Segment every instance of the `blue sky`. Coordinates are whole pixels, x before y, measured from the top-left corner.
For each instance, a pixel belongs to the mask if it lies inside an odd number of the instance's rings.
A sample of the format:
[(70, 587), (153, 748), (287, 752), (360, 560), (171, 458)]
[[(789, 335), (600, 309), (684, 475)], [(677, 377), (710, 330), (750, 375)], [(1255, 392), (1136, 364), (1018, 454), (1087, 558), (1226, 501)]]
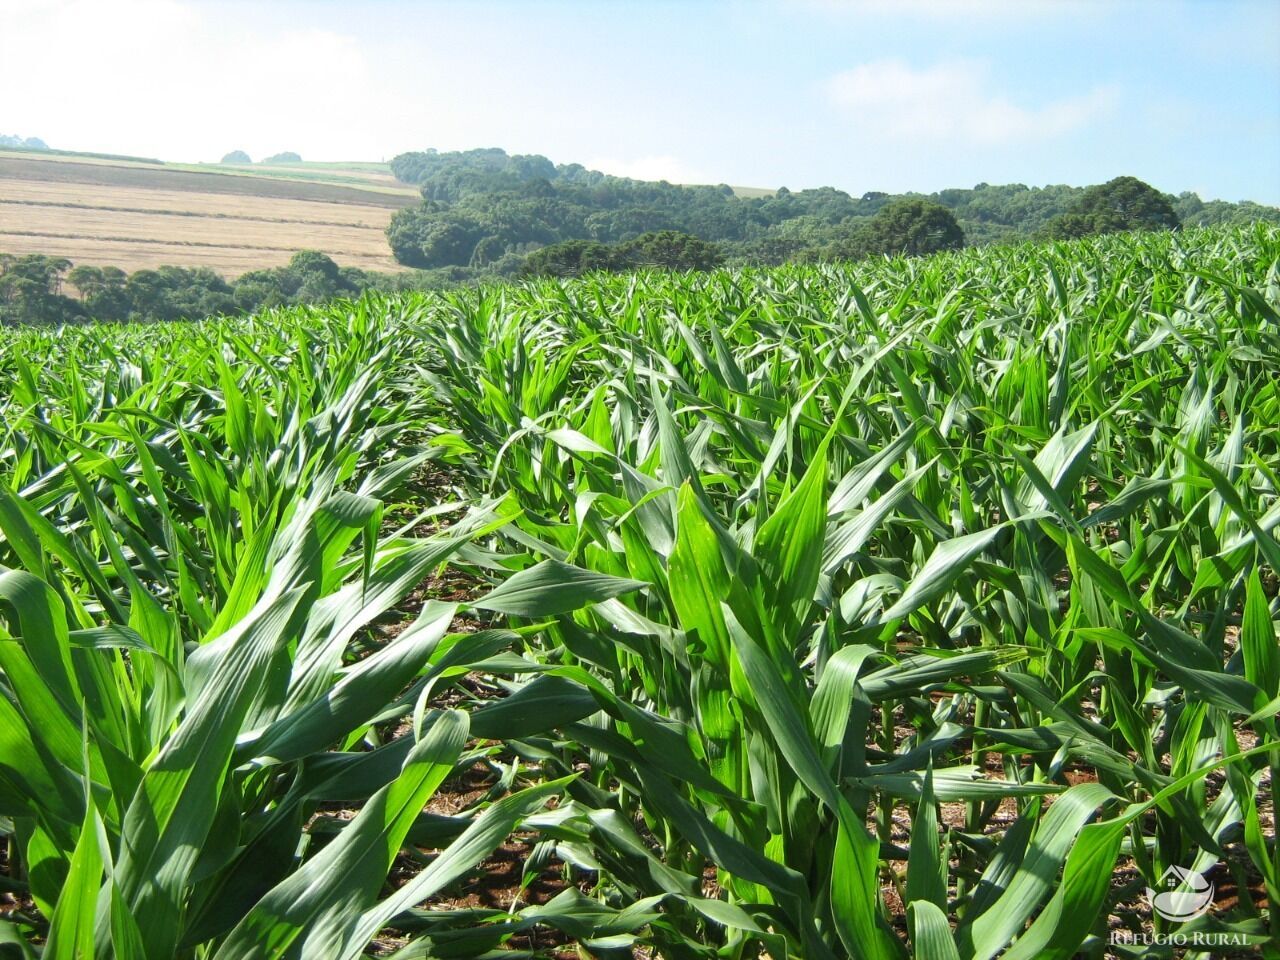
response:
[(130, 153), (182, 160), (211, 160), (236, 147), (257, 156), (290, 148), (310, 159), (383, 159), (408, 149), (497, 146), (635, 176), (744, 185), (926, 191), (980, 182), (1094, 183), (1128, 172), (1170, 191), (1193, 189), (1205, 196), (1280, 203), (1280, 3), (1275, 0), (1117, 0), (769, 0), (438, 2), (309, 0), (0, 0), (0, 60), (8, 77), (31, 77), (31, 83), (0, 85), (0, 132), (42, 137), (54, 146)]

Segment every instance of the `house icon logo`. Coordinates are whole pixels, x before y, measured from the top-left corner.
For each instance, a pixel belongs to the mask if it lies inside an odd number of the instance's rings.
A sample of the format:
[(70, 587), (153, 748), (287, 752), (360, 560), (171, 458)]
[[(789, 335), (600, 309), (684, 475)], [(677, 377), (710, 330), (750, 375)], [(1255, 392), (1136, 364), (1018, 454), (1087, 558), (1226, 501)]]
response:
[(1200, 916), (1208, 911), (1213, 902), (1214, 885), (1198, 872), (1178, 866), (1170, 866), (1160, 878), (1161, 892), (1146, 887), (1146, 894), (1155, 912), (1165, 919), (1172, 921), (1187, 921)]

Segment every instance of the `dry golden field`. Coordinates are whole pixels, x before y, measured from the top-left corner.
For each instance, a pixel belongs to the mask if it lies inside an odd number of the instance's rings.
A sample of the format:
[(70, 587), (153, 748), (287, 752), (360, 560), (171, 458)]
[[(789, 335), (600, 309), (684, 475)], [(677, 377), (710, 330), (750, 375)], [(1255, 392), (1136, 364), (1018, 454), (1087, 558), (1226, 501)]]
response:
[(0, 252), (66, 256), (74, 262), (132, 270), (168, 264), (209, 267), (231, 278), (255, 268), (283, 265), (298, 249), (318, 249), (342, 264), (386, 272), (403, 269), (392, 258), (383, 232), (394, 211), (417, 203), (417, 190), (397, 182), (383, 166), (322, 164), (263, 168), (164, 164), (0, 151)]

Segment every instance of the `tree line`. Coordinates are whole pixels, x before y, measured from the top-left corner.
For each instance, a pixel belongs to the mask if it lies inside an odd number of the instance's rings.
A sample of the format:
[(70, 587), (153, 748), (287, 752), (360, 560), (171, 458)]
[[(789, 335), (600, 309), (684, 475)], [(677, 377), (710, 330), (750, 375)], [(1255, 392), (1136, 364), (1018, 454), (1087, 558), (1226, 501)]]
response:
[(740, 197), (730, 186), (687, 186), (614, 177), (575, 164), (557, 165), (540, 155), (512, 155), (495, 148), (457, 152), (424, 151), (399, 155), (390, 164), (397, 179), (420, 186), (422, 204), (396, 214), (386, 232), (393, 252), (401, 263), (423, 270), (444, 270), (470, 277), (519, 275), (547, 267), (557, 273), (576, 257), (596, 269), (631, 262), (623, 247), (643, 236), (683, 234), (714, 245), (727, 265), (773, 265), (785, 262), (931, 252), (960, 245), (1072, 237), (1121, 229), (1155, 229), (1241, 223), (1261, 219), (1280, 221), (1280, 210), (1251, 203), (1205, 202), (1192, 193), (1169, 196), (1129, 176), (1096, 187), (1001, 185), (979, 184), (970, 189), (948, 189), (929, 195), (868, 192), (859, 197), (828, 187), (796, 191), (783, 188), (763, 197)]
[(354, 297), (369, 289), (390, 291), (438, 286), (441, 280), (418, 274), (388, 274), (341, 266), (320, 251), (302, 250), (293, 256), (287, 266), (251, 271), (230, 281), (211, 269), (165, 266), (128, 273), (116, 267), (76, 266), (69, 259), (36, 254), (20, 255), (0, 254), (0, 325), (24, 323), (57, 324), (94, 320), (117, 321), (165, 321), (247, 313), (282, 305), (317, 303), (345, 297)]
[[(259, 163), (264, 164), (296, 164), (302, 162), (302, 158), (298, 153), (291, 151), (286, 151), (263, 158)], [(226, 165), (246, 165), (254, 162), (249, 154), (242, 150), (232, 150), (221, 157), (220, 163)]]
[(22, 137), (18, 135), (0, 134), (0, 148), (13, 148), (44, 151), (49, 150), (48, 145), (41, 139), (37, 137)]

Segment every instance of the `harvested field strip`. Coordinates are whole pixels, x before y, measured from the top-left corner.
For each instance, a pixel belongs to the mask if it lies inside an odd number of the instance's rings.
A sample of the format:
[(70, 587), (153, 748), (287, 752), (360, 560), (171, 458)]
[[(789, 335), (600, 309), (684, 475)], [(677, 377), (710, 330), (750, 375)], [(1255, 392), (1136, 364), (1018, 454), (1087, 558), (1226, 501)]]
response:
[(344, 251), (387, 256), (386, 240), (380, 230), (348, 225), (324, 226), (301, 221), (281, 222), (193, 217), (154, 212), (138, 213), (116, 213), (91, 209), (43, 208), (39, 217), (26, 217), (22, 223), (6, 216), (0, 232), (15, 234), (175, 243), (185, 245), (216, 245), (249, 248), (316, 248), (332, 253)]
[(272, 223), (305, 223), (313, 225), (371, 227), (376, 225), (360, 221), (340, 221), (258, 216), (242, 214), (176, 210), (155, 210), (144, 208), (115, 206), (66, 202), (61, 203), (29, 200), (0, 199), (0, 205), (5, 205), (103, 211), (121, 213), (161, 214), (168, 216), (193, 217)]
[[(203, 247), (223, 249), (229, 249), (228, 245), (194, 240), (167, 240), (138, 237), (93, 236), (96, 241), (148, 244), (176, 247)], [(0, 230), (0, 237), (34, 237), (73, 240), (86, 239), (78, 235), (31, 231), (12, 231)], [(297, 252), (298, 247), (243, 244), (236, 244), (235, 249), (270, 251)], [(336, 251), (337, 256), (355, 256), (362, 255), (357, 251)]]
[(259, 214), (285, 220), (339, 219), (349, 216), (384, 226), (395, 210), (388, 206), (341, 199), (316, 199), (304, 200), (263, 196), (162, 189), (147, 186), (103, 185), (51, 182), (0, 177), (0, 197), (10, 200), (59, 203), (67, 202), (91, 206), (118, 206), (160, 212), (171, 210)]
[(290, 199), (342, 201), (395, 208), (416, 204), (419, 195), (413, 188), (359, 187), (310, 181), (172, 169), (164, 167), (115, 165), (105, 163), (55, 162), (0, 156), (0, 177), (48, 182), (127, 186), (236, 195), (264, 196)]
[(378, 187), (406, 191), (406, 185), (395, 178), (387, 165), (373, 164), (366, 168), (348, 165), (315, 163), (300, 165), (168, 164), (173, 168), (196, 172), (214, 172), (231, 175), (311, 181), (321, 183), (349, 184), (365, 187)]
[[(206, 267), (232, 279), (252, 270), (285, 265), (297, 250), (308, 248), (307, 244), (275, 250), (248, 249), (239, 245), (217, 246), (193, 246), (175, 242), (161, 242), (141, 240), (116, 241), (82, 237), (72, 238), (32, 237), (9, 234), (0, 238), (0, 252), (14, 254), (34, 253), (67, 258), (77, 264), (117, 267), (129, 272), (166, 266)], [(339, 254), (341, 265), (385, 272), (400, 272), (407, 269), (384, 254), (347, 254)]]

